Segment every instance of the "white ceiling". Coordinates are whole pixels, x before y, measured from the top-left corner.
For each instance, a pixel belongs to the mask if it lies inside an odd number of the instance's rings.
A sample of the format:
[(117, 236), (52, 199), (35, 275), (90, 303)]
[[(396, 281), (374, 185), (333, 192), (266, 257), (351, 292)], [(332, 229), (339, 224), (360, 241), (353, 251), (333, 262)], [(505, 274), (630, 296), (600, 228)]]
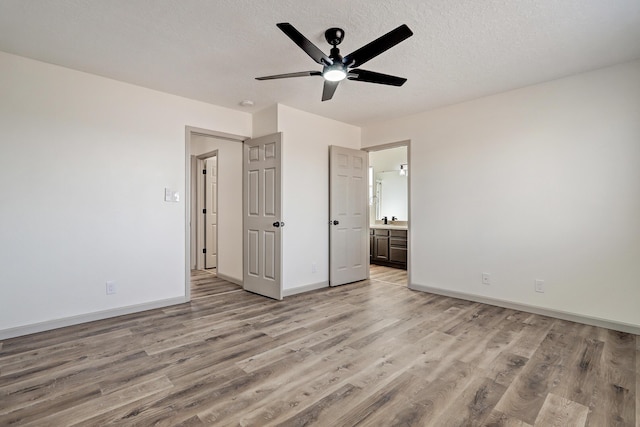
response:
[[(640, 0), (322, 0), (0, 0), (0, 50), (234, 109), (253, 112), (277, 102), (359, 126), (385, 118), (402, 116), (457, 102), (640, 58)], [(340, 53), (347, 54), (405, 22), (415, 35), (365, 64), (362, 68), (409, 78), (401, 88), (350, 81), (342, 82), (332, 101), (321, 102), (322, 82), (320, 76), (256, 82), (256, 76), (321, 69), (275, 26), (280, 22), (289, 22), (328, 54), (324, 30), (335, 25), (346, 30)], [(238, 105), (243, 98), (255, 101), (255, 107), (243, 108)]]

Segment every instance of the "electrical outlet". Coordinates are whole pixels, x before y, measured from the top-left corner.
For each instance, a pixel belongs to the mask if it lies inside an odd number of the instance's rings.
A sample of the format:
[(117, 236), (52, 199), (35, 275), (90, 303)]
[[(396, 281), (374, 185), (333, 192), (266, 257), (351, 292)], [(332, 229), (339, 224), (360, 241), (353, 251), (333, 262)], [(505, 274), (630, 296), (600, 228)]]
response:
[(107, 281), (106, 284), (106, 294), (109, 295), (116, 294), (116, 282), (114, 281)]
[(316, 263), (312, 263), (311, 266), (311, 273), (316, 273), (317, 271), (317, 265)]
[(538, 279), (536, 279), (534, 283), (535, 283), (535, 291), (541, 293), (545, 293), (544, 280)]
[(482, 273), (482, 283), (486, 285), (490, 285), (491, 284), (490, 275), (489, 273)]

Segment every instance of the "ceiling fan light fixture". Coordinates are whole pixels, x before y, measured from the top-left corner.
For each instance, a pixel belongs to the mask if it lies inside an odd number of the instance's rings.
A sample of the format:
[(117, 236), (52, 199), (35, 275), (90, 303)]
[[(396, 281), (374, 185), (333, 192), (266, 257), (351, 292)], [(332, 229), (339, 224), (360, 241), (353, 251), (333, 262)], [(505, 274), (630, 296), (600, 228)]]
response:
[(406, 24), (400, 26), (345, 56), (341, 55), (338, 46), (344, 38), (344, 31), (340, 28), (334, 27), (325, 31), (325, 39), (332, 47), (328, 56), (288, 22), (277, 23), (278, 28), (319, 65), (323, 67), (322, 71), (305, 71), (259, 77), (255, 79), (260, 80), (266, 80), (310, 76), (322, 76), (324, 80), (322, 96), (322, 102), (332, 99), (340, 81), (347, 79), (364, 82), (395, 86), (401, 86), (406, 82), (406, 78), (365, 70), (358, 67), (413, 35), (413, 33)]
[(336, 64), (326, 67), (323, 73), (323, 76), (327, 81), (338, 82), (343, 80), (348, 76), (342, 64)]

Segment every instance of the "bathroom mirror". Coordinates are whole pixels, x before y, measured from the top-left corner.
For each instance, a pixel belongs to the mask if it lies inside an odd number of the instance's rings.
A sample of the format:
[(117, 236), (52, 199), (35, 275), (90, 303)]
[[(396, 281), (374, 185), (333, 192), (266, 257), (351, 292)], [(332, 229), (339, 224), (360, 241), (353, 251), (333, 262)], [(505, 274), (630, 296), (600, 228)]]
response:
[(407, 147), (403, 146), (377, 151), (369, 152), (369, 190), (370, 222), (372, 225), (386, 216), (390, 222), (394, 216), (397, 221), (408, 221), (408, 182)]
[(382, 171), (376, 173), (376, 198), (377, 202), (376, 211), (376, 219), (379, 220), (386, 216), (390, 221), (394, 216), (400, 221), (408, 221), (407, 204), (407, 175), (399, 175), (399, 171), (393, 170), (391, 171)]

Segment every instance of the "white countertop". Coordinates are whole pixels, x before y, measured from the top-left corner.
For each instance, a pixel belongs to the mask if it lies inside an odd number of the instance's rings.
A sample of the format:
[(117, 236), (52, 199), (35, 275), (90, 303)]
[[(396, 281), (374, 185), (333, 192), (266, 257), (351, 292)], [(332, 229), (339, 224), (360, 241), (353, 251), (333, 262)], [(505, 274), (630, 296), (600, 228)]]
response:
[(388, 225), (382, 224), (371, 224), (370, 227), (372, 229), (386, 229), (403, 230), (407, 230), (409, 226), (404, 225), (400, 225), (386, 224)]

